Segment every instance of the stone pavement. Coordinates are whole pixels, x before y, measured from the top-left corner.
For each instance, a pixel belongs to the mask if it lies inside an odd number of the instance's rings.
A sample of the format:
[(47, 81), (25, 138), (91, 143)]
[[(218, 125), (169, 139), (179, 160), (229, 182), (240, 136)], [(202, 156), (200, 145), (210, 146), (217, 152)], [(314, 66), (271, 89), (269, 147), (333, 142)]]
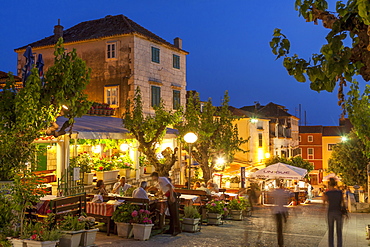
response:
[[(202, 226), (201, 232), (195, 233), (182, 233), (175, 237), (164, 234), (153, 236), (147, 241), (138, 241), (131, 239), (124, 239), (114, 235), (108, 236), (103, 232), (99, 232), (95, 244), (100, 247), (117, 247), (126, 246), (130, 247), (169, 246), (174, 247), (181, 246), (234, 246), (257, 247), (277, 247), (275, 223), (268, 206), (259, 206), (254, 209), (252, 217), (247, 217), (242, 221), (233, 221), (229, 220), (225, 221), (223, 225), (217, 226)], [(310, 204), (289, 207), (289, 217), (284, 229), (284, 241), (286, 247), (327, 247), (327, 229), (325, 209), (319, 199)], [(362, 247), (369, 246), (369, 240), (366, 240), (366, 225), (370, 223), (370, 214), (360, 213), (350, 213), (350, 218), (345, 223), (343, 229), (343, 235), (344, 247)]]

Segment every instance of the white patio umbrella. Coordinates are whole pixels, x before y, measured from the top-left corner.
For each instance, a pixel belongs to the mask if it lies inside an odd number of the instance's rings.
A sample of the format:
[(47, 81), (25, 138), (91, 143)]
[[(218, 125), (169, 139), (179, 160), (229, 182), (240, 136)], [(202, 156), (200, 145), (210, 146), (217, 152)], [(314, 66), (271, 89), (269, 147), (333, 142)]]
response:
[(251, 177), (269, 179), (292, 179), (297, 180), (301, 179), (307, 174), (307, 170), (305, 169), (289, 165), (282, 163), (277, 163), (267, 167), (250, 174)]
[(340, 181), (341, 180), (335, 173), (331, 173), (326, 176), (324, 176), (322, 181), (328, 181), (331, 179), (329, 178), (334, 178), (335, 181)]

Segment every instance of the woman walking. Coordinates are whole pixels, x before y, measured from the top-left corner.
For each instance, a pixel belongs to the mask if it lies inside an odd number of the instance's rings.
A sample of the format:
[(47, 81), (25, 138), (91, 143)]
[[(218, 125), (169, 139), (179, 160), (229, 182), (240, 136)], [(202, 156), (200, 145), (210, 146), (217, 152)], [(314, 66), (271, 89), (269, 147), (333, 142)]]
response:
[(341, 210), (342, 205), (344, 205), (343, 198), (343, 194), (341, 190), (336, 189), (337, 184), (334, 178), (330, 178), (328, 189), (324, 195), (324, 204), (328, 201), (328, 210), (327, 214), (328, 226), (328, 239), (329, 247), (334, 247), (334, 221), (336, 224), (337, 247), (342, 247), (342, 236), (343, 216)]

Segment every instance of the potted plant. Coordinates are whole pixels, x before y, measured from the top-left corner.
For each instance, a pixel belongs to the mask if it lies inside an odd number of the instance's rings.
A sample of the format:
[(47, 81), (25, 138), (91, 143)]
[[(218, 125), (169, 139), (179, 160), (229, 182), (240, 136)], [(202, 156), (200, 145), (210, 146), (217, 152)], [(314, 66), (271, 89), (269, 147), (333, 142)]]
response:
[(84, 231), (85, 227), (85, 223), (81, 221), (80, 221), (78, 216), (70, 215), (65, 215), (59, 224), (59, 228), (62, 232), (62, 235), (60, 239), (60, 246), (78, 247), (80, 243), (82, 234)]
[(114, 170), (115, 168), (115, 166), (114, 162), (101, 158), (98, 158), (94, 160), (94, 168), (96, 172), (97, 178), (98, 180), (109, 181), (116, 180), (119, 172), (118, 170)]
[(95, 222), (95, 218), (90, 216), (88, 217), (85, 215), (83, 215), (79, 217), (79, 221), (84, 223), (85, 227), (85, 229), (81, 237), (80, 246), (93, 246), (96, 238), (96, 235), (99, 230), (99, 229), (95, 227), (96, 223)]
[(80, 172), (84, 174), (83, 180), (84, 184), (92, 184), (94, 174), (91, 172), (93, 167), (92, 164), (92, 160), (90, 156), (85, 152), (84, 152), (75, 157), (71, 158), (70, 159), (70, 167), (80, 167)]
[(151, 215), (150, 217), (151, 212), (147, 210), (141, 209), (139, 210), (134, 210), (131, 214), (133, 218), (133, 224), (132, 222), (133, 229), (134, 239), (142, 240), (146, 240), (150, 238), (151, 230), (154, 224), (152, 224)]
[(221, 224), (221, 218), (224, 213), (227, 212), (227, 207), (226, 209), (225, 204), (223, 201), (216, 199), (214, 199), (207, 203), (206, 206), (207, 214), (208, 224), (219, 225)]
[(235, 177), (230, 178), (230, 187), (233, 188), (237, 188), (239, 187), (240, 179), (238, 176), (233, 176)]
[(128, 154), (124, 155), (120, 155), (119, 153), (112, 157), (116, 167), (119, 169), (120, 169), (120, 176), (124, 176), (127, 178), (129, 178), (131, 174), (131, 170), (135, 169), (134, 168), (133, 162), (131, 158)]
[(61, 235), (61, 230), (57, 229), (54, 223), (55, 215), (49, 212), (44, 222), (35, 222), (29, 221), (25, 222), (24, 229), (23, 234), (22, 232), (21, 238), (24, 239), (24, 243), (29, 247), (40, 247), (38, 246), (47, 247), (55, 247), (58, 242)]
[(227, 207), (229, 210), (232, 220), (242, 220), (242, 213), (247, 207), (247, 200), (241, 197), (240, 197), (236, 199), (232, 199), (227, 206)]
[(132, 230), (132, 225), (130, 224), (134, 221), (133, 220), (132, 212), (136, 210), (136, 211), (139, 210), (139, 206), (137, 205), (132, 204), (128, 202), (128, 203), (121, 204), (121, 205), (117, 207), (115, 211), (113, 212), (112, 219), (115, 223), (117, 227), (117, 234), (119, 237), (128, 238), (130, 237), (130, 234)]
[(197, 208), (191, 205), (184, 207), (184, 215), (182, 223), (182, 230), (188, 232), (196, 232), (200, 229), (199, 228), (200, 215)]

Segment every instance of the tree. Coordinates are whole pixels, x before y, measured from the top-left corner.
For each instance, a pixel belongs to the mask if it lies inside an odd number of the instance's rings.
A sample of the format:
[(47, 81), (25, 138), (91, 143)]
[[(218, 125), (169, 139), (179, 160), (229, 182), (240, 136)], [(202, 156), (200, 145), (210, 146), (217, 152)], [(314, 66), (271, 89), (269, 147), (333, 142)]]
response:
[[(62, 40), (59, 40), (55, 47), (55, 64), (46, 72), (44, 84), (40, 79), (37, 69), (33, 67), (31, 75), (27, 79), (24, 88), (17, 90), (15, 86), (14, 76), (10, 75), (3, 90), (0, 94), (0, 148), (2, 151), (0, 155), (0, 180), (11, 180), (20, 169), (26, 168), (25, 163), (36, 164), (35, 159), (37, 150), (34, 140), (48, 133), (56, 136), (66, 132), (63, 130), (58, 132), (58, 126), (55, 124), (56, 118), (62, 114), (67, 118), (65, 126), (69, 126), (73, 123), (74, 117), (78, 117), (87, 112), (90, 105), (82, 91), (85, 87), (89, 80), (89, 71), (82, 60), (77, 57), (75, 50), (65, 54)], [(68, 105), (69, 110), (61, 111), (61, 105)], [(51, 125), (53, 130), (50, 130)]]
[[(295, 5), (296, 9), (303, 18), (308, 22), (314, 22), (316, 25), (320, 19), (324, 27), (330, 30), (325, 38), (327, 43), (322, 46), (319, 54), (313, 54), (309, 60), (297, 57), (299, 55), (288, 56), (290, 47), (290, 43), (286, 36), (282, 34), (280, 29), (275, 29), (273, 38), (270, 44), (273, 52), (278, 58), (284, 57), (283, 65), (292, 76), (299, 82), (305, 82), (308, 78), (311, 90), (320, 91), (325, 90), (331, 93), (338, 84), (338, 103), (343, 109), (343, 118), (347, 110), (350, 119), (358, 135), (364, 142), (368, 151), (370, 150), (370, 143), (369, 139), (370, 127), (370, 121), (368, 117), (364, 118), (364, 114), (369, 117), (369, 103), (370, 90), (369, 85), (365, 85), (365, 89), (361, 94), (358, 83), (352, 78), (358, 74), (366, 81), (370, 81), (370, 45), (369, 41), (370, 29), (370, 2), (361, 0), (351, 0), (344, 3), (341, 1), (336, 1), (336, 12), (332, 12), (328, 10), (328, 3), (324, 0), (296, 0)], [(348, 81), (351, 85), (349, 94), (349, 98), (346, 102), (343, 90)]]
[(292, 157), (288, 159), (286, 157), (274, 156), (272, 157), (271, 157), (265, 161), (265, 165), (267, 166), (278, 163), (282, 163), (305, 169), (307, 170), (307, 174), (314, 169), (313, 165), (311, 164), (306, 160), (305, 160), (300, 156)]
[(356, 133), (351, 132), (347, 141), (336, 144), (333, 148), (332, 154), (329, 160), (329, 170), (335, 173), (340, 176), (343, 182), (348, 185), (361, 185), (366, 187), (367, 175), (367, 166), (370, 161), (370, 158), (367, 157), (364, 151), (365, 146), (361, 139), (357, 137)]
[(201, 109), (201, 103), (198, 94), (191, 94), (187, 102), (186, 109), (184, 116), (184, 121), (177, 126), (180, 132), (180, 136), (184, 136), (188, 132), (193, 132), (197, 134), (198, 139), (192, 146), (194, 147), (191, 153), (192, 157), (199, 163), (203, 173), (203, 179), (208, 180), (212, 177), (217, 159), (221, 157), (225, 159), (227, 164), (231, 163), (236, 152), (241, 151), (246, 152), (240, 148), (240, 145), (248, 141), (238, 137), (238, 131), (237, 126), (231, 123), (236, 119), (228, 108), (229, 97), (226, 90), (221, 107), (214, 107), (210, 98)]
[(162, 101), (161, 101), (159, 105), (154, 107), (155, 113), (154, 115), (148, 115), (144, 116), (143, 112), (142, 99), (140, 88), (136, 87), (135, 96), (133, 102), (127, 101), (123, 122), (125, 126), (135, 138), (139, 144), (138, 150), (145, 155), (148, 161), (153, 165), (160, 176), (169, 176), (169, 172), (177, 159), (177, 147), (173, 151), (169, 148), (162, 151), (162, 157), (160, 158), (157, 154), (157, 145), (161, 143), (166, 133), (167, 127), (172, 126), (181, 120), (182, 113), (181, 109), (174, 112), (172, 111), (166, 111)]

